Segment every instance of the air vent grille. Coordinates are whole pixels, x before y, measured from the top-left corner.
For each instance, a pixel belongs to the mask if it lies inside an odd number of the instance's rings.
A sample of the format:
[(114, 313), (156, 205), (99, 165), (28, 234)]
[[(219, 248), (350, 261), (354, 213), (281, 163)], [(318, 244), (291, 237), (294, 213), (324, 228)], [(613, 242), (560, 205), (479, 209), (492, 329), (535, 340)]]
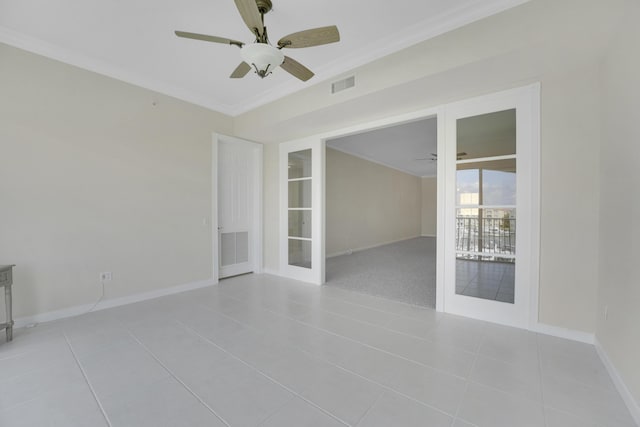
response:
[(355, 76), (351, 76), (346, 78), (332, 83), (331, 88), (331, 93), (334, 94), (345, 90), (351, 88), (355, 86)]

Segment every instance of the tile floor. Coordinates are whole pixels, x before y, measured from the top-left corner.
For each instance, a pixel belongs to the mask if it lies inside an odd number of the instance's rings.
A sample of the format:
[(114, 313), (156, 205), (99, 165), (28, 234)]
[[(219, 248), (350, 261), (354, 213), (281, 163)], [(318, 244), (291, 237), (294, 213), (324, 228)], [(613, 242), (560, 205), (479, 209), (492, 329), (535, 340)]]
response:
[(16, 331), (13, 343), (0, 343), (0, 426), (27, 426), (295, 426), (453, 426), (458, 427), (481, 426), (611, 427), (635, 425), (592, 346), (438, 313), (434, 311), (332, 287), (319, 287), (265, 275), (248, 275), (226, 280), (217, 286), (107, 310)]
[(456, 293), (462, 295), (510, 303), (514, 303), (515, 275), (515, 264), (511, 263), (484, 261), (484, 262), (460, 259), (456, 259)]
[[(425, 307), (435, 308), (436, 292), (436, 237), (419, 237), (356, 252), (349, 255), (343, 255), (327, 258), (326, 263), (326, 285), (352, 291), (365, 293)], [(387, 285), (394, 282), (393, 286)]]

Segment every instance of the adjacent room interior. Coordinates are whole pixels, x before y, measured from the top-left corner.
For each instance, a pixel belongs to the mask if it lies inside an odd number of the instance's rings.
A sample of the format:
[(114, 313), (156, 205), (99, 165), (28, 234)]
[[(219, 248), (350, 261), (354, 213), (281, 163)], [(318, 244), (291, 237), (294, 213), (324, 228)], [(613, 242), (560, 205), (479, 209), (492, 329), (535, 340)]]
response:
[(327, 141), (326, 176), (327, 217), (326, 246), (326, 285), (363, 292), (411, 304), (435, 308), (436, 278), (436, 224), (437, 120), (434, 117), (334, 139)]

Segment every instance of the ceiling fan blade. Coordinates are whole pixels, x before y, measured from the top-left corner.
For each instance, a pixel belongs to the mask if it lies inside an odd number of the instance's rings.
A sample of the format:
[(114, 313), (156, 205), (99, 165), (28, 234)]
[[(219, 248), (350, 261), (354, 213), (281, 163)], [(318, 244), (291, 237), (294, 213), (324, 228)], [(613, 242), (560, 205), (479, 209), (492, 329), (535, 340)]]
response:
[(303, 81), (307, 81), (314, 76), (314, 73), (304, 66), (286, 55), (284, 61), (281, 65), (283, 69), (295, 77)]
[(315, 46), (338, 42), (340, 38), (337, 26), (327, 26), (298, 32), (290, 34), (282, 38), (278, 42), (278, 46), (286, 48), (302, 48)]
[[(257, 5), (256, 0), (234, 0), (237, 8), (242, 18), (247, 26), (254, 35), (259, 36), (264, 33), (264, 27), (261, 15)], [(257, 29), (258, 34), (255, 33)]]
[(194, 33), (179, 31), (175, 31), (176, 36), (186, 38), (217, 43), (233, 45), (238, 45), (236, 46), (241, 47), (245, 44), (242, 42), (226, 38), (219, 37)]
[(251, 66), (245, 62), (241, 62), (238, 66), (232, 73), (229, 78), (242, 78), (251, 70)]

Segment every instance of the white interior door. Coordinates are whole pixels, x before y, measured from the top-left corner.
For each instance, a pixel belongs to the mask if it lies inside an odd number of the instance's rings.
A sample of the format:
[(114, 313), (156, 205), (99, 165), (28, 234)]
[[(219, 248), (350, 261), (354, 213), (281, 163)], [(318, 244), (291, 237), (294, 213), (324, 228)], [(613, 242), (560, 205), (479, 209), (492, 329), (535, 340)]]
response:
[(256, 182), (256, 144), (221, 136), (218, 140), (217, 152), (218, 166), (217, 170), (218, 204), (218, 277), (222, 278), (251, 272), (255, 271), (255, 246), (257, 229), (255, 216)]
[(309, 139), (300, 141), (280, 144), (281, 215), (280, 264), (281, 275), (317, 284), (324, 283), (324, 198), (324, 169), (325, 149), (324, 142), (318, 139)]
[(447, 105), (445, 115), (445, 270), (445, 311), (470, 317), (526, 328), (537, 315), (537, 219), (538, 105), (538, 85)]

